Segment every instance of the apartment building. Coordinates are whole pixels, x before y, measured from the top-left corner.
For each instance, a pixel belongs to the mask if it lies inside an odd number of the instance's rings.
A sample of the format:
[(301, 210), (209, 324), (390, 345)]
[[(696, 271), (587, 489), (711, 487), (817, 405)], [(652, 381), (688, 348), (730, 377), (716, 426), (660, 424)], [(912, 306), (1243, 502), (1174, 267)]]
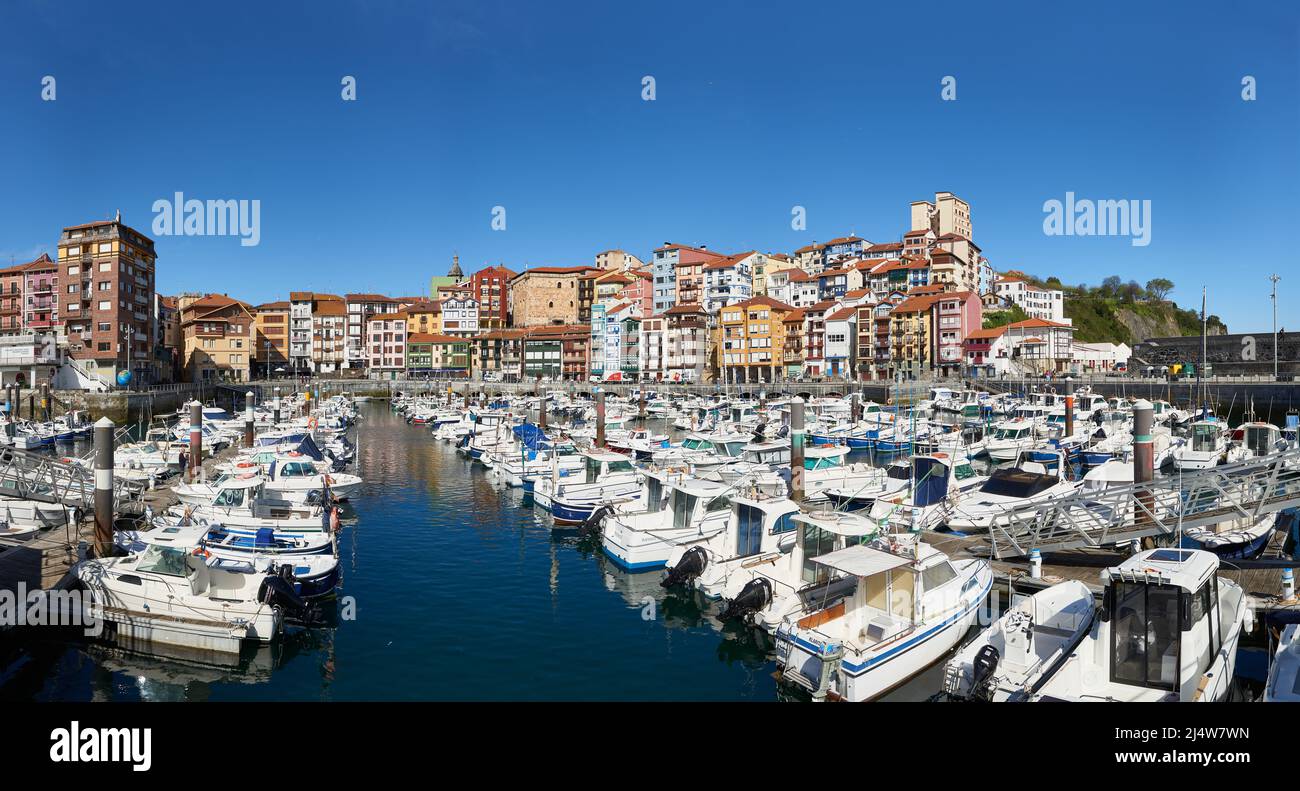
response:
[(485, 268), (474, 273), (469, 279), (469, 288), (471, 295), (478, 303), (478, 325), (485, 329), (503, 328), (509, 326), (509, 283), (516, 273), (504, 266), (500, 265)]
[(642, 318), (640, 326), (639, 354), (637, 364), (642, 380), (656, 382), (664, 380), (666, 371), (667, 316), (661, 315)]
[(894, 307), (890, 314), (890, 347), (891, 377), (899, 373), (906, 378), (918, 378), (930, 369), (933, 359), (931, 353), (931, 307), (939, 297), (935, 295), (911, 296)]
[(289, 301), (277, 301), (256, 306), (254, 310), (254, 371), (258, 376), (269, 377), (289, 371), (289, 325), (290, 305)]
[(183, 356), (182, 368), (184, 380), (190, 382), (245, 382), (251, 380), (251, 368), (255, 337), (253, 308), (248, 304), (221, 294), (209, 294), (195, 299), (183, 299), (179, 301)]
[(870, 242), (854, 235), (829, 240), (823, 245), (822, 260), (823, 268), (839, 267), (843, 262), (862, 257), (865, 250), (871, 246)]
[(817, 273), (823, 268), (825, 260), (825, 246), (815, 242), (814, 243), (797, 249), (792, 254), (793, 260), (798, 267), (806, 272)]
[(995, 281), (993, 294), (1021, 307), (1028, 316), (1052, 322), (1063, 323), (1072, 323), (1063, 316), (1063, 292), (1059, 290), (1038, 288), (1021, 278), (1013, 276), (1002, 276)]
[(618, 249), (602, 251), (595, 256), (595, 266), (599, 269), (609, 271), (623, 271), (642, 268), (645, 264), (634, 255)]
[(371, 315), (366, 322), (367, 365), (369, 378), (396, 379), (406, 369), (405, 352), (407, 333), (407, 317), (399, 312)]
[(753, 282), (755, 269), (765, 270), (767, 256), (754, 250), (734, 255), (723, 257), (703, 265), (702, 302), (707, 313), (715, 313), (724, 307), (742, 302), (754, 296)]
[(910, 229), (931, 229), (936, 237), (951, 233), (959, 234), (967, 239), (973, 239), (973, 229), (969, 204), (952, 193), (944, 191), (935, 193), (934, 201), (915, 201), (910, 204)]
[(706, 368), (710, 365), (710, 353), (709, 316), (699, 304), (686, 304), (672, 307), (663, 313), (664, 325), (662, 360), (663, 380), (677, 382), (700, 382), (704, 380)]
[(472, 340), (473, 369), (485, 374), (500, 376), (503, 381), (521, 381), (523, 374), (523, 343), (528, 331), (523, 329), (503, 329), (489, 329)]
[[(158, 363), (158, 375), (160, 383), (173, 383), (180, 380), (183, 351), (183, 336), (180, 325), (180, 316), (177, 298), (155, 294), (154, 311), (154, 323), (156, 335), (154, 346), (156, 359)], [(257, 349), (254, 341), (253, 350)]]
[(784, 375), (788, 379), (793, 380), (801, 378), (804, 373), (805, 362), (804, 345), (804, 322), (805, 318), (803, 309), (794, 309), (786, 314), (782, 321), (784, 328), (784, 338), (782, 346), (782, 359)]
[(395, 312), (401, 308), (402, 302), (395, 298), (373, 293), (351, 293), (344, 296), (347, 309), (347, 328), (345, 369), (363, 369), (369, 360), (369, 349), (366, 340), (366, 324), (372, 315)]
[(313, 334), (314, 324), (312, 315), (314, 300), (314, 292), (290, 292), (289, 335), (289, 358), (291, 371), (295, 374), (306, 374), (312, 370), (313, 350)]
[(480, 330), (480, 303), (472, 297), (453, 297), (442, 301), (441, 306), (441, 324), (442, 334), (459, 337), (466, 337), (476, 335)]
[(964, 341), (968, 335), (982, 327), (982, 304), (978, 294), (974, 290), (964, 291), (946, 291), (938, 295), (931, 309), (933, 326), (931, 336), (933, 347), (931, 354), (934, 369), (944, 376), (960, 376), (964, 371)]
[[(723, 257), (708, 250), (706, 246), (695, 247), (665, 242), (663, 246), (655, 250), (651, 266), (651, 270), (654, 281), (654, 313), (661, 313), (678, 304), (688, 304), (699, 301), (698, 297), (693, 300), (681, 300), (678, 285), (679, 269), (681, 265), (701, 265)], [(702, 282), (687, 287), (687, 293), (702, 290)], [(702, 271), (694, 273), (702, 278)]]
[(342, 296), (326, 294), (316, 294), (312, 309), (312, 369), (318, 373), (334, 373), (345, 368), (347, 361), (347, 330), (348, 318), (346, 302)]
[(534, 327), (528, 330), (523, 343), (523, 375), (526, 380), (540, 376), (545, 378), (584, 381), (588, 375), (589, 362), (588, 351), (590, 340), (589, 327), (584, 325), (555, 325)]
[(765, 296), (759, 296), (724, 308), (719, 312), (715, 340), (720, 375), (726, 382), (775, 382), (782, 370), (784, 362), (785, 332), (784, 318), (796, 308)]
[(823, 349), (826, 376), (852, 379), (856, 365), (858, 307), (840, 307), (834, 309), (825, 316)]
[[(152, 348), (156, 332), (153, 323), (156, 257), (153, 240), (121, 222), (120, 213), (116, 219), (64, 227), (58, 242), (58, 279), (60, 298), (57, 308), (58, 321), (65, 327), (69, 354), (86, 374), (108, 383), (113, 383), (118, 372), (130, 368), (136, 385), (157, 382), (157, 365)], [(49, 309), (52, 316), (56, 305), (50, 300)]]

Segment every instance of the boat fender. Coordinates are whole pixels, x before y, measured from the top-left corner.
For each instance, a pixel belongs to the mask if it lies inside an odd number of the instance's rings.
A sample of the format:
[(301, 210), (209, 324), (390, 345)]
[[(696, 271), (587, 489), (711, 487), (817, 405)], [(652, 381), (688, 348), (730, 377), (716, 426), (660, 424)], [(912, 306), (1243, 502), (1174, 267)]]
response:
[(661, 587), (668, 588), (686, 584), (697, 578), (703, 571), (707, 565), (708, 561), (707, 555), (702, 547), (696, 546), (684, 553), (676, 565), (670, 569), (665, 577), (661, 581)]

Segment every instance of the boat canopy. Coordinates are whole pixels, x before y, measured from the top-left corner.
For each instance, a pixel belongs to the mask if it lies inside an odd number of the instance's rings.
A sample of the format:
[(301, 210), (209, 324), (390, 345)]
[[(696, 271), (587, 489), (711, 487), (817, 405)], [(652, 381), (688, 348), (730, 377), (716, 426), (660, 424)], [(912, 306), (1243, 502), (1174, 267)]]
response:
[(835, 569), (849, 575), (863, 578), (873, 576), (894, 569), (909, 565), (910, 561), (906, 558), (862, 544), (855, 544), (812, 559), (818, 564)]
[(1018, 498), (1025, 498), (1033, 496), (1054, 486), (1060, 480), (1055, 475), (1033, 472), (1015, 468), (994, 470), (987, 481), (980, 488), (980, 493)]

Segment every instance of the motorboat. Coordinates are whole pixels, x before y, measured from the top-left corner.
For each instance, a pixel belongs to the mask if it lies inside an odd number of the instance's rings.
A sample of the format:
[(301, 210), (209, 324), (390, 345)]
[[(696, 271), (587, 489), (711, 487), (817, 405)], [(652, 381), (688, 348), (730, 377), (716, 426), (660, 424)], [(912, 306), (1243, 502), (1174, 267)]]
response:
[[(874, 699), (909, 680), (955, 647), (976, 619), (978, 609), (991, 590), (994, 575), (988, 562), (981, 559), (953, 560), (911, 533), (882, 535), (864, 544), (856, 544), (811, 558), (817, 574), (852, 581), (856, 584), (821, 602), (815, 610), (800, 617), (787, 616), (775, 633), (775, 650), (779, 684), (807, 691), (816, 700), (864, 701)], [(794, 517), (816, 525), (814, 514)]]
[(639, 496), (640, 484), (639, 473), (627, 457), (610, 451), (593, 450), (583, 454), (584, 466), (577, 474), (562, 475), (564, 471), (555, 466), (551, 476), (536, 478), (532, 489), (534, 505), (552, 513), (553, 521), (558, 525), (578, 525), (587, 520), (597, 508), (617, 500), (634, 499)]
[(758, 491), (730, 496), (728, 521), (724, 529), (678, 541), (670, 553), (666, 564), (668, 572), (663, 581), (664, 587), (689, 584), (708, 598), (719, 598), (726, 590), (733, 574), (768, 563), (792, 549), (796, 536), (796, 526), (792, 517), (801, 511), (798, 504), (784, 496), (772, 497)]
[(952, 699), (998, 702), (1027, 700), (1073, 651), (1090, 629), (1096, 612), (1093, 593), (1083, 582), (1071, 580), (1040, 590), (1032, 595), (1014, 597), (1010, 609), (977, 637), (963, 646), (945, 665), (943, 692)]
[(1068, 468), (1062, 453), (1055, 464), (1030, 461), (1023, 461), (1015, 467), (996, 469), (974, 490), (967, 493), (955, 504), (947, 521), (948, 527), (954, 531), (972, 532), (989, 528), (997, 518), (1012, 509), (1029, 504), (1042, 504), (1074, 492), (1078, 485), (1066, 478)]
[(1060, 665), (1043, 679), (1028, 699), (1035, 701), (1113, 701), (1117, 702), (1220, 701), (1228, 696), (1234, 673), (1238, 642), (1247, 622), (1246, 595), (1240, 585), (1218, 575), (1219, 559), (1213, 553), (1191, 549), (1160, 548), (1145, 550), (1102, 572), (1103, 602), (1086, 635)]
[(310, 621), (310, 605), (296, 595), (281, 577), (256, 568), (246, 561), (235, 561), (155, 543), (130, 556), (84, 560), (72, 568), (79, 585), (89, 593), (94, 605), (82, 616), (106, 622), (108, 635), (137, 647), (156, 643), (236, 654), (245, 642), (268, 642), (279, 636), (288, 610)]
[(646, 473), (649, 491), (640, 510), (625, 509), (606, 513), (600, 523), (601, 546), (604, 554), (625, 571), (637, 572), (663, 568), (679, 545), (708, 539), (727, 529), (731, 509), (730, 496), (737, 492), (732, 486), (718, 482), (703, 480), (679, 473), (650, 471)]
[(1174, 470), (1202, 470), (1212, 468), (1223, 462), (1228, 451), (1228, 432), (1225, 424), (1212, 419), (1194, 421), (1190, 424), (1188, 441), (1173, 450), (1171, 455)]

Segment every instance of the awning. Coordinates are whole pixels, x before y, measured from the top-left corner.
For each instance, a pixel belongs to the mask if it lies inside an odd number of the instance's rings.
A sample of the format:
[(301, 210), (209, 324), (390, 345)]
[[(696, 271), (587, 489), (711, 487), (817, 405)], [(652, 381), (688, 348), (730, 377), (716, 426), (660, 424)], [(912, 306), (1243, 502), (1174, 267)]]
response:
[(814, 562), (858, 577), (867, 577), (896, 568), (908, 565), (910, 561), (902, 557), (861, 544), (851, 546), (814, 558)]

